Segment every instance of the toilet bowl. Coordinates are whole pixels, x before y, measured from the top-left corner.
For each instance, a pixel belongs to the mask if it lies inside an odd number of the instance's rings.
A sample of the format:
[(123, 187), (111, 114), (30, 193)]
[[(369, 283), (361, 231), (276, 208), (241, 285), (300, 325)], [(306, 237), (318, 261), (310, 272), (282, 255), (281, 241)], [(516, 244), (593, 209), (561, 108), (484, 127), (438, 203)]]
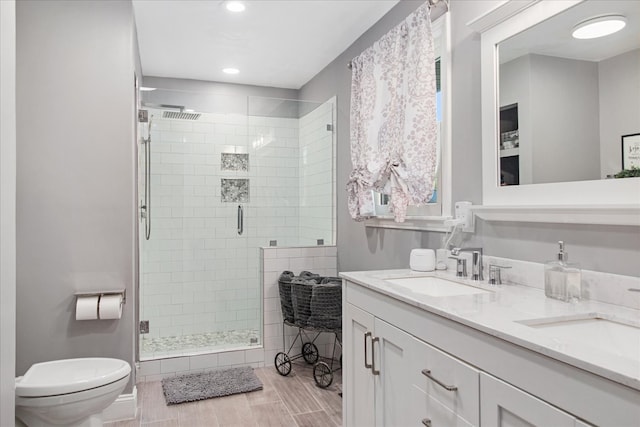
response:
[(102, 412), (115, 401), (129, 381), (131, 367), (126, 361), (108, 358), (77, 358), (40, 363), (32, 365), (24, 376), (16, 378), (16, 416), (29, 427), (69, 426), (80, 427), (93, 427), (102, 426)]

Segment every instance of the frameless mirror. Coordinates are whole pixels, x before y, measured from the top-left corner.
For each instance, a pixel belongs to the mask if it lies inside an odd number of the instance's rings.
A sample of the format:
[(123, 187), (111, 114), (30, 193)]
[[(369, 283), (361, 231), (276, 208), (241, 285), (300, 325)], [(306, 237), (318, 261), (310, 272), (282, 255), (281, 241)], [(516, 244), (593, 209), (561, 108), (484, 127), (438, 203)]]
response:
[[(636, 134), (640, 132), (640, 2), (609, 0), (552, 0), (542, 1), (507, 1), (468, 25), (482, 33), (481, 49), (483, 172), (483, 206), (519, 206), (576, 207), (584, 210), (616, 206), (632, 209), (634, 215), (640, 204), (640, 178), (612, 178), (616, 174), (640, 162), (640, 157), (633, 157), (633, 149), (639, 143)], [(572, 29), (583, 21), (605, 15), (624, 15), (627, 25), (622, 31), (602, 38), (579, 40), (572, 39)]]
[[(499, 149), (500, 185), (519, 185), (605, 179), (633, 166), (640, 166), (630, 150), (635, 146), (633, 135), (640, 133), (640, 1), (585, 1), (498, 43), (498, 98), (499, 136), (495, 142)], [(593, 18), (613, 15), (621, 17), (626, 21), (626, 26), (616, 33), (597, 38), (577, 39), (572, 36), (572, 28)]]

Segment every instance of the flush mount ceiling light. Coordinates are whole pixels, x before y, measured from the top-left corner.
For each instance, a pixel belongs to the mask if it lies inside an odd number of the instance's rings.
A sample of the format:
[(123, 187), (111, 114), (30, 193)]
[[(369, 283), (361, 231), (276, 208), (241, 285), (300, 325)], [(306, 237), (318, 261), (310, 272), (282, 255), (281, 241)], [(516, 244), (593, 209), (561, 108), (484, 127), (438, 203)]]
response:
[(140, 91), (151, 91), (156, 90), (156, 88), (150, 87), (139, 87)]
[(223, 72), (227, 74), (234, 75), (239, 73), (239, 70), (236, 68), (228, 67), (230, 68), (226, 68), (222, 69)]
[(591, 39), (609, 35), (621, 30), (626, 26), (626, 18), (621, 15), (609, 15), (589, 19), (578, 24), (572, 29), (572, 36), (577, 39)]
[(226, 9), (232, 12), (241, 12), (245, 10), (245, 6), (242, 2), (238, 1), (230, 1), (226, 2)]

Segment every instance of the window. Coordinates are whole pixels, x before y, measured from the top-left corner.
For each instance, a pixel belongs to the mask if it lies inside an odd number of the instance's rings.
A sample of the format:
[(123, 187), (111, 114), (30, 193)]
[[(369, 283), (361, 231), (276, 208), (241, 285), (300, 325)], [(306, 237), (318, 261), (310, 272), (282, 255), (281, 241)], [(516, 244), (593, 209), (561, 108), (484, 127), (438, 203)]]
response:
[[(451, 213), (451, 203), (450, 190), (451, 186), (450, 145), (450, 81), (448, 69), (450, 62), (450, 50), (448, 46), (449, 13), (446, 13), (432, 23), (432, 27), (436, 60), (434, 65), (436, 69), (436, 118), (439, 130), (438, 149), (438, 168), (434, 195), (428, 204), (420, 206), (409, 206), (407, 213), (407, 221), (438, 217), (449, 217)], [(389, 196), (374, 192), (374, 198), (376, 205), (376, 217), (385, 220), (392, 219), (388, 211)], [(379, 221), (367, 222), (367, 225), (378, 226), (391, 226), (389, 225), (381, 225)], [(401, 227), (405, 228), (423, 228), (421, 227)]]

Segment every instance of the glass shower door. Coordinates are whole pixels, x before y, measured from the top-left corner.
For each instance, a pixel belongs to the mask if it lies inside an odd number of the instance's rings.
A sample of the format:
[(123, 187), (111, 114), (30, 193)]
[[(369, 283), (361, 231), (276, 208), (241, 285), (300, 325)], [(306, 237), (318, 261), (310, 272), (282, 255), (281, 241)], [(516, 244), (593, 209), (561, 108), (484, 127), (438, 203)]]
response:
[[(140, 360), (250, 347), (261, 343), (261, 308), (257, 272), (252, 273), (247, 234), (247, 212), (251, 202), (246, 115), (214, 112), (192, 112), (180, 107), (152, 106), (146, 100), (151, 122), (151, 208), (148, 213), (152, 226), (149, 241), (144, 238), (144, 225), (140, 226), (140, 320), (148, 325), (148, 333), (140, 333)], [(174, 101), (181, 93), (163, 94)]]

